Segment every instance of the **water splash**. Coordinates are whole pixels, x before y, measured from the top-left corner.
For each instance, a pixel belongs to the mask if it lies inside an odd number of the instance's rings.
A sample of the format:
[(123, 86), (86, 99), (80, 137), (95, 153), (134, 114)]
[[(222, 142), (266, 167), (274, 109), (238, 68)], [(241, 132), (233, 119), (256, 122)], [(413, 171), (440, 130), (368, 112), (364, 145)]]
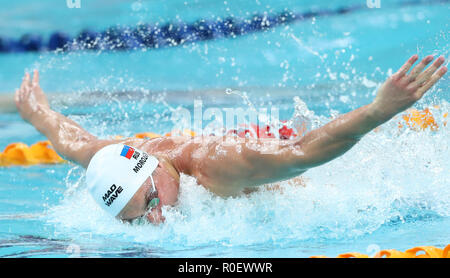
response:
[[(166, 222), (159, 226), (148, 225), (136, 226), (120, 223), (113, 219), (98, 207), (83, 186), (79, 186), (79, 179), (73, 179), (67, 184), (69, 189), (78, 188), (71, 194), (67, 194), (59, 205), (49, 208), (47, 222), (55, 226), (58, 233), (81, 240), (94, 237), (107, 237), (118, 241), (147, 244), (166, 250), (175, 250), (205, 246), (248, 246), (256, 244), (266, 244), (281, 245), (290, 240), (302, 241), (328, 239), (348, 240), (373, 233), (384, 226), (450, 216), (450, 182), (448, 158), (450, 154), (449, 141), (449, 128), (443, 126), (441, 115), (435, 114), (441, 129), (436, 132), (419, 132), (397, 129), (398, 118), (392, 120), (378, 130), (367, 135), (350, 151), (332, 162), (310, 170), (303, 175), (306, 186), (295, 180), (279, 183), (280, 189), (267, 186), (252, 194), (234, 198), (217, 197), (199, 185), (193, 177), (182, 176), (178, 204), (173, 207), (164, 207)], [(297, 99), (297, 115), (312, 117), (312, 121), (323, 123), (324, 119), (315, 115)], [(440, 111), (448, 111), (450, 107), (448, 103), (442, 102)]]

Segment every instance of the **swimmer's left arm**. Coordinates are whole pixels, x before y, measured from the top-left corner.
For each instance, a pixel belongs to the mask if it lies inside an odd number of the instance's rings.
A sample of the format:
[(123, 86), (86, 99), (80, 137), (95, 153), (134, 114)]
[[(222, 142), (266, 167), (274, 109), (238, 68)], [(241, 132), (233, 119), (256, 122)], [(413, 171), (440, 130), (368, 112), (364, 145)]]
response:
[(54, 149), (65, 158), (87, 167), (91, 158), (98, 150), (104, 146), (114, 143), (112, 140), (100, 140), (88, 132), (75, 122), (61, 114), (51, 109), (46, 97), (39, 85), (39, 74), (36, 70), (32, 79), (27, 72), (20, 87), (15, 94), (15, 102), (18, 110), (23, 119), (32, 124), (35, 128), (49, 139)]
[(429, 67), (424, 70), (434, 57), (429, 56), (424, 59), (407, 74), (412, 65), (417, 61), (418, 57), (414, 54), (399, 71), (392, 76), (381, 86), (375, 99), (372, 103), (345, 114), (325, 125), (308, 133), (302, 138), (287, 141), (279, 140), (266, 141), (257, 139), (237, 139), (237, 144), (228, 144), (223, 142), (202, 144), (198, 147), (191, 160), (197, 177), (205, 178), (212, 183), (233, 183), (237, 185), (247, 183), (255, 185), (274, 182), (298, 176), (309, 169), (326, 163), (342, 155), (354, 146), (364, 135), (414, 104), (446, 73), (447, 69), (443, 64), (445, 59), (441, 56)]
[(397, 114), (407, 109), (424, 96), (424, 95), (438, 80), (444, 76), (447, 71), (446, 67), (442, 66), (445, 60), (444, 57), (440, 57), (430, 66), (426, 70), (425, 67), (434, 59), (431, 55), (426, 57), (409, 72), (409, 71), (418, 59), (418, 55), (413, 55), (397, 72), (387, 79), (385, 83), (381, 86), (374, 101), (370, 104), (350, 112), (342, 116), (322, 127), (307, 134), (296, 143), (305, 155), (298, 160), (308, 167), (313, 167), (327, 162), (343, 154), (356, 144), (364, 135), (392, 118)]

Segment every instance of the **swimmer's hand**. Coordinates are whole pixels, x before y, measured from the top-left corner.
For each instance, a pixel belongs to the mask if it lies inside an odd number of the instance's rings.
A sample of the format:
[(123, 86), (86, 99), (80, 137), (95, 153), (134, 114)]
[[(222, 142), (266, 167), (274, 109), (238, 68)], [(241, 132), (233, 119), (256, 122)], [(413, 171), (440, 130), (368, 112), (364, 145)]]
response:
[(16, 92), (14, 97), (17, 108), (22, 118), (30, 123), (40, 132), (47, 137), (55, 151), (64, 158), (82, 165), (86, 167), (94, 154), (105, 145), (111, 144), (115, 141), (109, 140), (100, 140), (88, 132), (75, 122), (50, 108), (47, 98), (39, 84), (39, 72), (35, 70), (32, 80), (30, 74), (26, 73), (20, 88)]
[(434, 63), (425, 70), (424, 69), (433, 59), (432, 55), (427, 56), (408, 73), (409, 70), (418, 59), (418, 55), (413, 55), (406, 63), (381, 86), (375, 99), (370, 106), (373, 113), (378, 120), (385, 122), (394, 116), (410, 107), (416, 102), (421, 99), (424, 95), (447, 71), (447, 67), (442, 66), (445, 60), (441, 55)]
[(18, 110), (22, 118), (30, 123), (32, 120), (34, 115), (40, 111), (45, 110), (50, 108), (48, 101), (44, 93), (39, 84), (39, 73), (35, 69), (33, 77), (31, 80), (30, 74), (26, 73), (23, 79), (23, 81), (19, 89), (15, 93), (14, 99)]

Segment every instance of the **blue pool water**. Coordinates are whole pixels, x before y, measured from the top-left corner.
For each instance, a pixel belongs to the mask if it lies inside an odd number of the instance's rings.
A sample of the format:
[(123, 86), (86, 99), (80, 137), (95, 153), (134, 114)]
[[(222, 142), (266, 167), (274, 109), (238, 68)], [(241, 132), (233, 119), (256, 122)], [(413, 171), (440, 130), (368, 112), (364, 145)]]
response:
[[(283, 191), (262, 190), (248, 196), (224, 199), (213, 195), (201, 187), (190, 177), (182, 176), (180, 200), (175, 207), (165, 208), (166, 222), (159, 226), (130, 226), (106, 217), (87, 193), (84, 180), (84, 170), (73, 164), (0, 168), (0, 257), (64, 257), (68, 256), (133, 257), (303, 257), (321, 254), (331, 256), (350, 251), (372, 254), (381, 249), (404, 249), (421, 245), (445, 246), (450, 243), (450, 128), (443, 125), (443, 114), (450, 110), (449, 80), (447, 76), (415, 107), (420, 108), (440, 105), (432, 110), (440, 127), (436, 132), (417, 132), (397, 129), (399, 117), (387, 123), (377, 132), (370, 133), (355, 147), (340, 158), (305, 173), (306, 188), (287, 182), (282, 183)], [(50, 94), (53, 108), (71, 117), (97, 136), (104, 137), (120, 134), (126, 136), (145, 131), (164, 133), (172, 129), (171, 113), (177, 106), (193, 110), (193, 99), (202, 99), (204, 107), (250, 107), (241, 96), (245, 94), (254, 106), (279, 107), (281, 119), (289, 120), (294, 113), (307, 113), (315, 126), (326, 123), (329, 118), (368, 103), (373, 99), (377, 87), (412, 54), (436, 54), (449, 58), (449, 5), (447, 1), (402, 6), (403, 1), (382, 0), (380, 9), (363, 9), (343, 15), (319, 17), (232, 39), (220, 39), (155, 50), (123, 52), (20, 53), (0, 54), (0, 97), (8, 97), (19, 86), (24, 70), (40, 69), (42, 88)], [(187, 21), (228, 16), (245, 17), (254, 12), (276, 12), (286, 8), (298, 12), (316, 8), (335, 8), (356, 4), (365, 4), (363, 0), (334, 1), (275, 1), (271, 0), (187, 1), (176, 0), (166, 1), (82, 1), (82, 9), (68, 9), (63, 1), (12, 1), (0, 0), (0, 35), (15, 38), (29, 32), (49, 36), (52, 31), (61, 30), (73, 35), (85, 28), (101, 30), (116, 24), (132, 25), (142, 22), (166, 22), (181, 19)], [(17, 140), (29, 144), (46, 139), (14, 113), (0, 111), (0, 149)], [(308, 110), (297, 111), (294, 100), (296, 96), (307, 104)], [(239, 95), (226, 93), (230, 89), (237, 91)]]

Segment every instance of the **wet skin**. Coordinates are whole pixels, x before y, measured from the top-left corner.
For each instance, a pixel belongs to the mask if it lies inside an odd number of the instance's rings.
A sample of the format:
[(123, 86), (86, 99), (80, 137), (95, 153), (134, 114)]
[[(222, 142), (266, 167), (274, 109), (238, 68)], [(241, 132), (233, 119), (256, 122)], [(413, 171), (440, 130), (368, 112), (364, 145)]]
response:
[(430, 64), (434, 56), (427, 56), (413, 68), (418, 58), (415, 54), (394, 74), (381, 86), (373, 102), (341, 116), (320, 128), (308, 132), (305, 136), (291, 140), (241, 138), (231, 137), (166, 137), (149, 140), (137, 139), (115, 140), (102, 140), (89, 133), (76, 123), (50, 108), (46, 97), (39, 85), (39, 73), (35, 70), (33, 80), (27, 72), (20, 88), (16, 91), (15, 100), (17, 108), (23, 119), (29, 122), (48, 138), (57, 152), (67, 159), (87, 167), (92, 156), (104, 146), (117, 143), (124, 143), (145, 151), (157, 157), (160, 163), (153, 176), (161, 202), (157, 207), (147, 212), (148, 197), (151, 186), (148, 179), (119, 214), (119, 218), (128, 220), (143, 216), (155, 224), (164, 220), (161, 211), (162, 206), (175, 204), (178, 196), (180, 172), (195, 177), (198, 183), (217, 195), (224, 196), (236, 196), (257, 186), (297, 177), (309, 169), (330, 161), (343, 154), (355, 145), (364, 135), (414, 104), (448, 71), (443, 64), (445, 59), (440, 57)]

